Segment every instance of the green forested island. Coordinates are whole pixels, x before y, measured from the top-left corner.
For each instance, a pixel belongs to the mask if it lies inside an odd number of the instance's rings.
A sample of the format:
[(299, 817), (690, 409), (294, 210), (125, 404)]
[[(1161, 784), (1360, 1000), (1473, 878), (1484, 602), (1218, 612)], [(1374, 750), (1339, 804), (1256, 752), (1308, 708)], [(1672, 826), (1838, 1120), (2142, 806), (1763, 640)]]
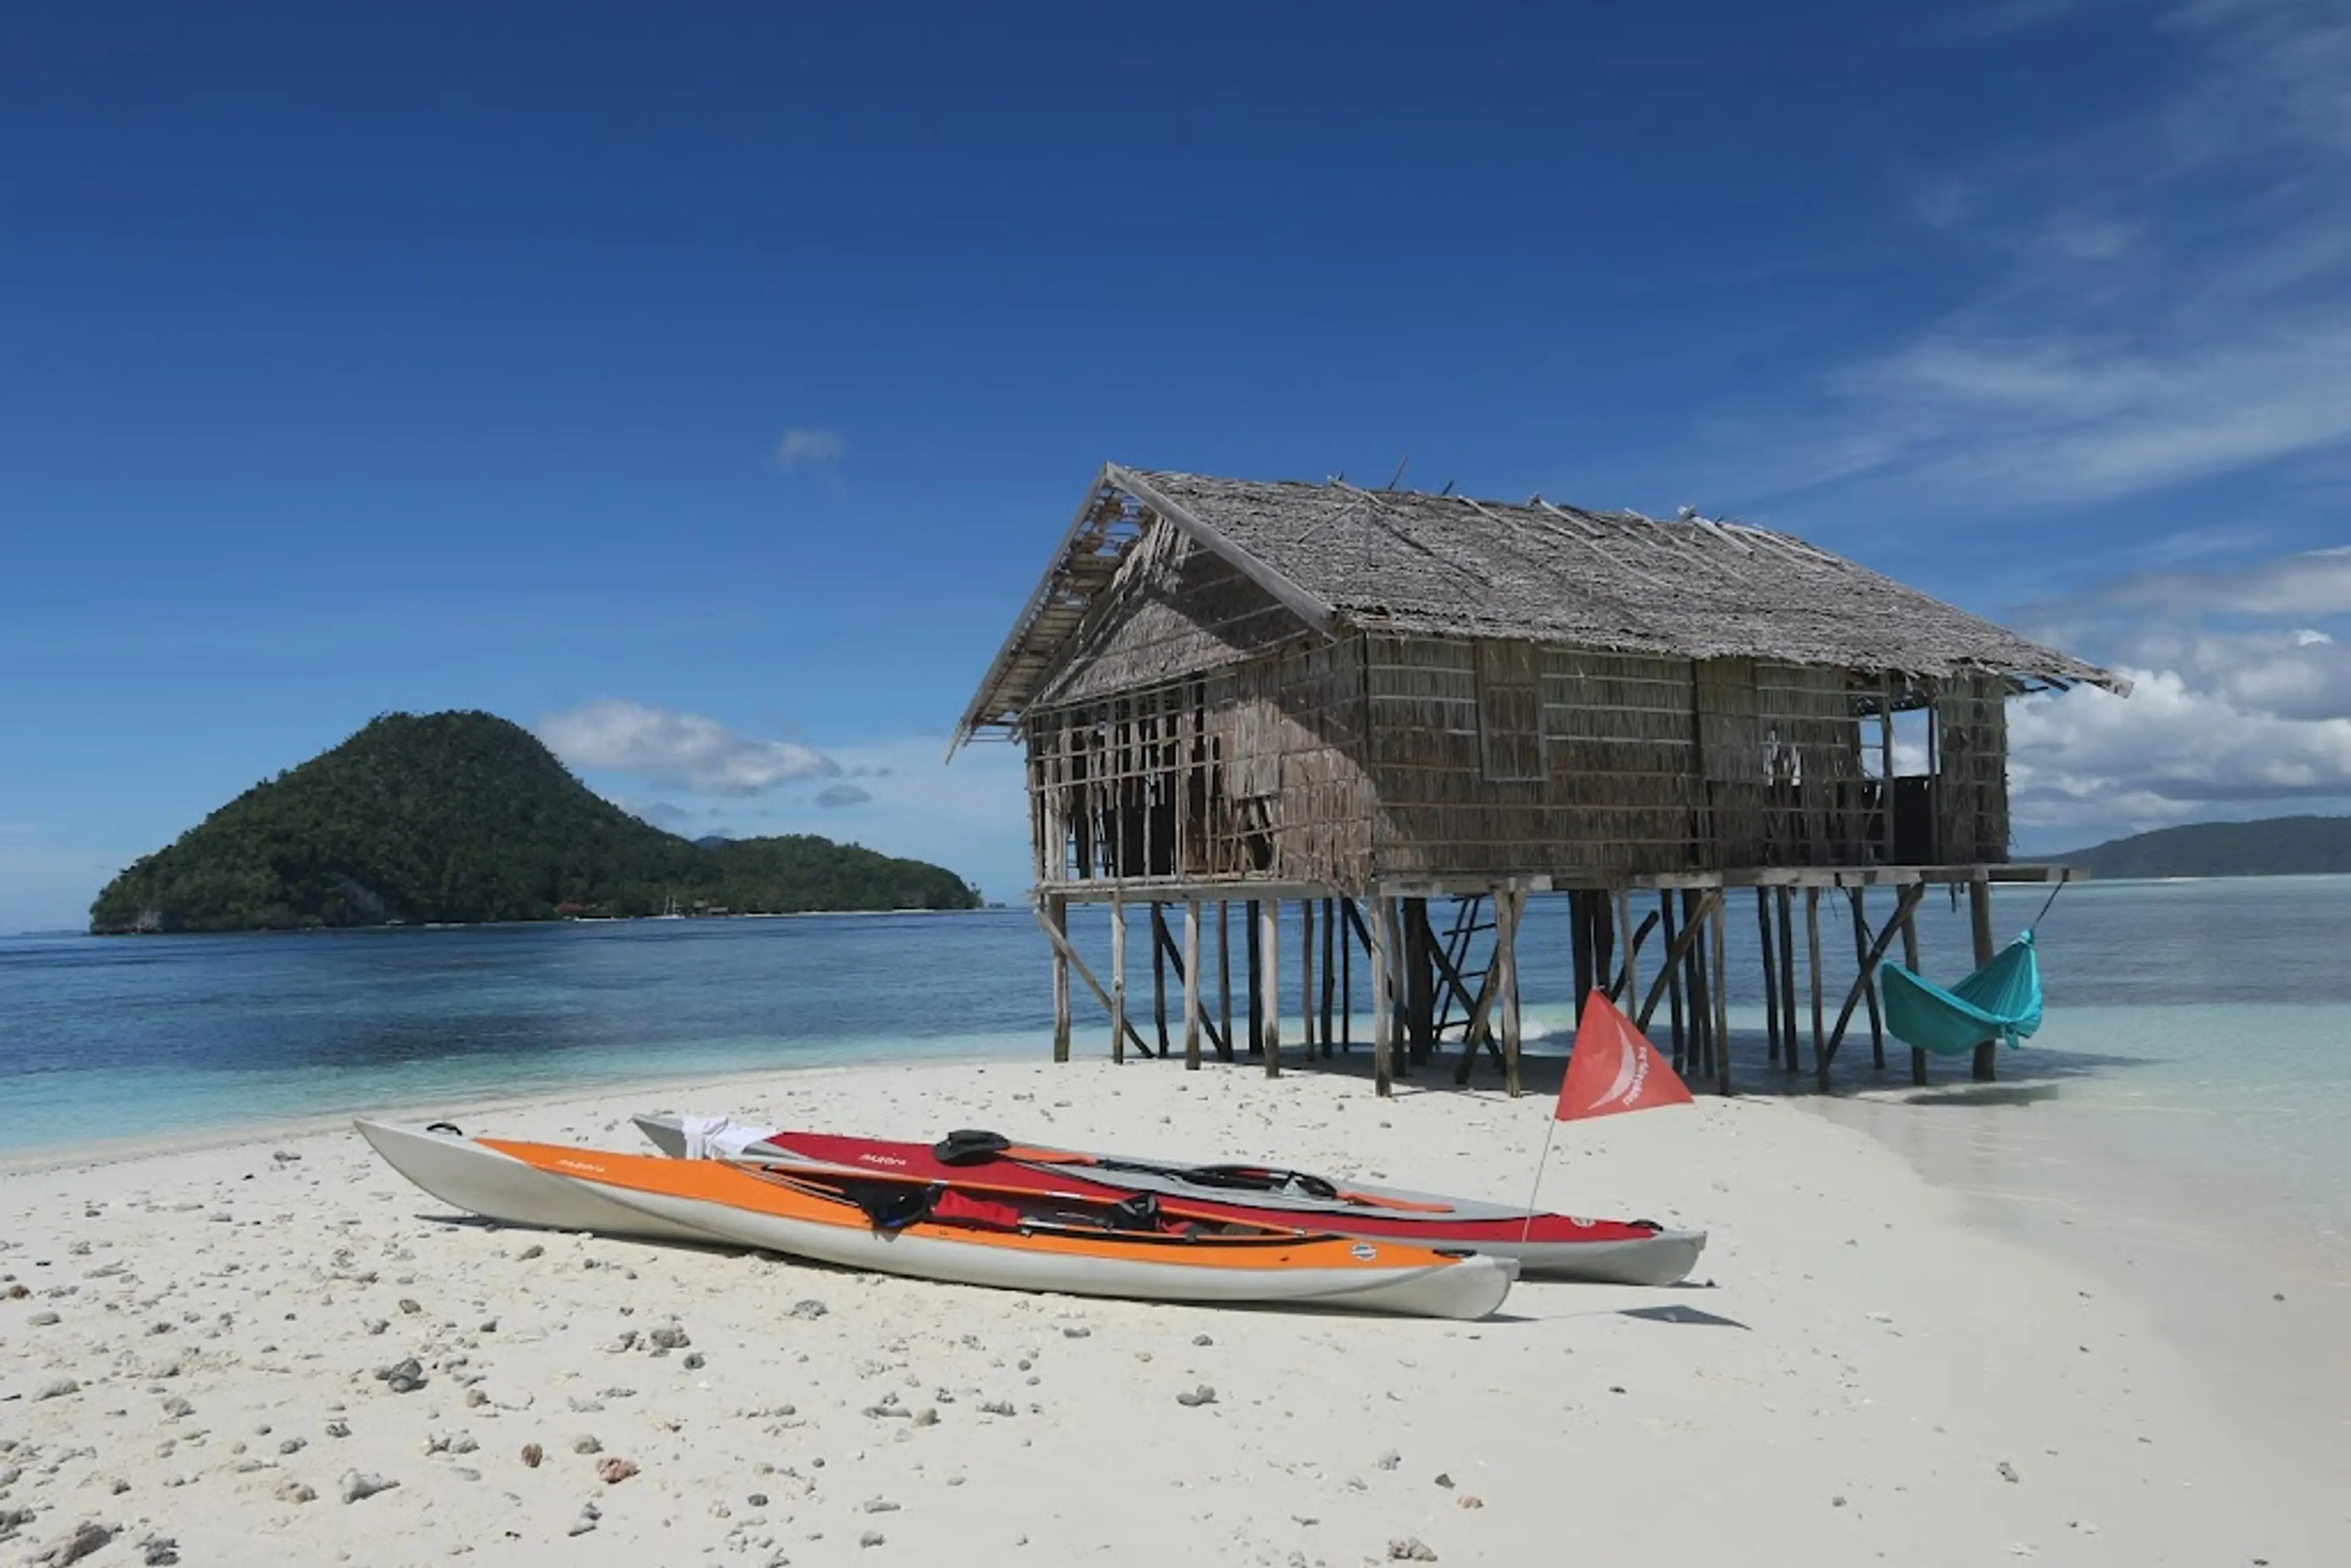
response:
[(2210, 822), (2158, 830), (2051, 857), (2059, 862), (2079, 866), (2102, 878), (2212, 877), (2351, 873), (2351, 817), (2295, 816), (2241, 822)]
[(973, 908), (978, 893), (948, 870), (808, 835), (694, 842), (652, 826), (592, 793), (527, 730), (486, 712), (382, 716), (337, 747), (235, 798), (168, 847), (132, 864), (103, 889), (91, 908), (91, 931), (100, 934), (540, 920), (568, 916)]

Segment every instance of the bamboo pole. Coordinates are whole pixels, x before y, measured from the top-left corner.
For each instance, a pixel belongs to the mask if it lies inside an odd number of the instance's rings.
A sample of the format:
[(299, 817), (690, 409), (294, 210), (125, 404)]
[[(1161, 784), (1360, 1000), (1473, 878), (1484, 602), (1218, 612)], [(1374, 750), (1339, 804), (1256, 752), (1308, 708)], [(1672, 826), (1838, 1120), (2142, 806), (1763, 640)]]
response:
[[(1987, 878), (1978, 877), (1970, 883), (1970, 922), (1976, 967), (1980, 968), (1990, 962), (1994, 955), (1991, 883)], [(1996, 1081), (1997, 1040), (1988, 1040), (1978, 1043), (1973, 1051), (1972, 1080), (1988, 1082)]]
[(1111, 1003), (1113, 1063), (1123, 1063), (1127, 1031), (1125, 999), (1126, 920), (1121, 896), (1113, 893), (1109, 904), (1112, 922), (1112, 967)]
[(1389, 900), (1374, 892), (1372, 897), (1372, 926), (1369, 942), (1374, 1016), (1374, 1061), (1376, 1094), (1384, 1098), (1393, 1094), (1395, 1008), (1388, 981), (1389, 957), (1393, 936), (1393, 917)]
[(1202, 1013), (1199, 975), (1201, 951), (1201, 905), (1197, 897), (1187, 897), (1185, 903), (1185, 950), (1183, 967), (1185, 1035), (1185, 1064), (1186, 1071), (1198, 1071), (1202, 1065), (1201, 1051)]
[[(1390, 896), (1384, 900), (1387, 915), (1384, 985), (1395, 1015), (1390, 1026), (1395, 1037), (1393, 1045), (1406, 1046), (1405, 1034), (1410, 1023), (1405, 974), (1406, 935), (1403, 901)], [(1412, 1063), (1408, 1048), (1391, 1051), (1391, 1071), (1397, 1076), (1409, 1077)]]
[(1770, 889), (1760, 885), (1755, 889), (1760, 948), (1765, 989), (1769, 1064), (1777, 1066), (1781, 1059), (1781, 1030), (1775, 983)]
[(1427, 901), (1423, 898), (1405, 899), (1403, 907), (1405, 960), (1405, 990), (1408, 1010), (1408, 1062), (1416, 1068), (1426, 1065), (1433, 1049), (1435, 1009), (1434, 961), (1429, 952), (1435, 942), (1427, 914)]
[(1261, 1041), (1266, 1076), (1271, 1079), (1280, 1075), (1280, 966), (1279, 959), (1280, 902), (1278, 898), (1261, 901), (1259, 945), (1264, 971), (1259, 989), (1264, 1012), (1261, 1022)]
[(1051, 944), (1052, 984), (1054, 1017), (1053, 1030), (1053, 1061), (1064, 1063), (1071, 1060), (1072, 1026), (1070, 969), (1067, 956), (1068, 899), (1056, 894), (1046, 899), (1047, 917), (1051, 930), (1059, 935), (1060, 940)]
[(1924, 883), (1907, 885), (1898, 890), (1896, 912), (1873, 942), (1865, 946), (1857, 957), (1857, 974), (1854, 986), (1850, 988), (1829, 1037), (1828, 1047), (1831, 1057), (1836, 1053), (1853, 1016), (1865, 997), (1874, 997), (1873, 980), (1886, 953), (1898, 933), (1907, 929), (1913, 912), (1926, 891)]

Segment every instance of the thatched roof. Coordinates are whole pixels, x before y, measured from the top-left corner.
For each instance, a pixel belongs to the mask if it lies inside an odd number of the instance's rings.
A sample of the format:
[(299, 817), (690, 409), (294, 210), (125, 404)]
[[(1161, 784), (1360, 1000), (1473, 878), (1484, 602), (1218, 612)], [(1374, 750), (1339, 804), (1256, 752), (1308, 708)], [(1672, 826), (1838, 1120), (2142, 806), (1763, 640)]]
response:
[(1012, 721), (1056, 674), (1094, 598), (1111, 585), (1135, 542), (1161, 522), (1227, 561), (1322, 634), (1376, 628), (1435, 635), (1523, 639), (1602, 650), (1704, 659), (1731, 657), (1917, 675), (1998, 674), (2032, 687), (2087, 684), (2126, 691), (2122, 678), (2020, 636), (1786, 534), (1700, 518), (1667, 522), (1628, 512), (1590, 512), (1540, 500), (1511, 504), (1329, 483), (1259, 482), (1130, 469), (1109, 465), (964, 717), (958, 738)]

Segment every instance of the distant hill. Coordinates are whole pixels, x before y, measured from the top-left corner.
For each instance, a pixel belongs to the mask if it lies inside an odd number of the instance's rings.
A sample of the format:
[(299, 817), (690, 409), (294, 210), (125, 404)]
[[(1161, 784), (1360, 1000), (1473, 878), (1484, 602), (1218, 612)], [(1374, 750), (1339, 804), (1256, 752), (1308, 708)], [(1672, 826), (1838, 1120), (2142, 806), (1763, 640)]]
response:
[(2102, 878), (2210, 877), (2351, 873), (2351, 817), (2298, 816), (2242, 822), (2209, 822), (2155, 831), (2050, 857), (2060, 862), (2079, 866)]
[(527, 730), (487, 713), (382, 716), (337, 747), (235, 798), (168, 847), (131, 865), (100, 893), (90, 912), (92, 932), (207, 931), (548, 919), (568, 915), (642, 915), (676, 910), (747, 913), (977, 907), (978, 893), (946, 869), (807, 835), (695, 843), (654, 828), (592, 793)]

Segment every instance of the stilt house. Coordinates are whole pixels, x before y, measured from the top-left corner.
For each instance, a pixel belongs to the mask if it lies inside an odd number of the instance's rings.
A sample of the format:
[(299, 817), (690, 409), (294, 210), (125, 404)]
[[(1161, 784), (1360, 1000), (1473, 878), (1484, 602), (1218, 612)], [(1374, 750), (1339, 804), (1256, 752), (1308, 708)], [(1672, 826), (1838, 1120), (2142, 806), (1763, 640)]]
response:
[[(1123, 1015), (1126, 909), (1150, 905), (1155, 972), (1183, 977), (1187, 1061), (1199, 1060), (1202, 903), (1250, 900), (1251, 1049), (1278, 1069), (1276, 912), (1285, 899), (1322, 914), (1322, 1052), (1332, 1050), (1333, 962), (1370, 961), (1378, 1078), (1431, 1054), (1447, 1022), (1459, 1030), (1465, 1075), (1483, 1039), (1516, 1084), (1515, 926), (1528, 894), (1570, 895), (1578, 981), (1673, 1004), (1677, 1051), (1727, 1082), (1720, 946), (1726, 890), (1757, 887), (1775, 1057), (1796, 1061), (1791, 892), (1802, 890), (1812, 937), (1816, 1065), (1824, 1081), (1833, 1050), (1819, 1027), (1818, 905), (1823, 891), (1848, 890), (1860, 930), (1863, 887), (1909, 889), (1874, 946), (1881, 956), (1927, 883), (2063, 876), (2063, 867), (2010, 866), (2004, 703), (2022, 692), (2119, 679), (1786, 535), (1744, 525), (1322, 484), (1242, 481), (1112, 466), (1103, 468), (964, 715), (956, 738), (1011, 737), (1025, 746), (1038, 902), (1055, 949), (1058, 1056), (1068, 1051), (1068, 900), (1114, 904), (1113, 984), (1080, 973), (1113, 1010), (1113, 1051), (1155, 1049)], [(1316, 1044), (1311, 936), (1301, 956), (1309, 1056)], [(1652, 988), (1639, 986), (1639, 950), (1653, 929), (1661, 936)], [(1430, 897), (1457, 910), (1449, 936), (1430, 926)], [(1658, 913), (1634, 924), (1634, 894), (1656, 894)], [(1182, 949), (1168, 932), (1165, 905), (1186, 912)], [(1472, 938), (1489, 929), (1483, 968), (1471, 972)], [(1214, 1045), (1230, 1054), (1232, 1030), (1205, 1020)]]

